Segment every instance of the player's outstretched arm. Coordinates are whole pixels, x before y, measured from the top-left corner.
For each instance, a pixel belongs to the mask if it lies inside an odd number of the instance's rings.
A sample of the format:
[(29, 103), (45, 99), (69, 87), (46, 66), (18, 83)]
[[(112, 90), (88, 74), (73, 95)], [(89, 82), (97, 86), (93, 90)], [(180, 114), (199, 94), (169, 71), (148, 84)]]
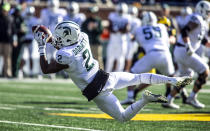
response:
[(40, 63), (41, 69), (44, 74), (55, 73), (64, 69), (68, 68), (69, 66), (68, 65), (64, 65), (60, 64), (53, 60), (54, 61), (51, 61), (48, 65), (48, 63), (47, 59), (45, 55), (40, 55)]
[(189, 32), (197, 28), (198, 26), (198, 24), (196, 22), (196, 18), (194, 17), (190, 18), (193, 19), (189, 22), (188, 23), (181, 31), (182, 38), (184, 42), (186, 45), (185, 45), (187, 50), (187, 54), (191, 56), (195, 51), (192, 47), (190, 39), (188, 35)]
[(38, 50), (40, 54), (40, 65), (43, 73), (46, 74), (51, 73), (55, 73), (61, 70), (68, 68), (68, 65), (62, 65), (56, 62), (57, 61), (51, 61), (48, 65), (48, 60), (47, 60), (45, 52), (46, 44), (46, 40), (48, 37), (48, 35), (46, 34), (43, 33), (45, 32), (38, 31), (36, 32), (34, 32), (34, 37), (38, 44), (38, 46), (39, 50)]

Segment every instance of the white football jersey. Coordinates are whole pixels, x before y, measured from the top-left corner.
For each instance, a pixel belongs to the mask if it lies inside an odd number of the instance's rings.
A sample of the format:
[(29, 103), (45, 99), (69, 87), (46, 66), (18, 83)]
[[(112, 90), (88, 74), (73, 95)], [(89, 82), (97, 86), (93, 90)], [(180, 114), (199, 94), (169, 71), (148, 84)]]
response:
[(25, 17), (24, 21), (27, 27), (27, 31), (25, 37), (27, 39), (32, 39), (30, 40), (34, 39), (34, 36), (32, 30), (32, 26), (34, 26), (38, 24), (40, 24), (40, 23), (39, 19), (33, 16), (29, 17)]
[(82, 90), (92, 81), (96, 73), (99, 69), (99, 65), (97, 61), (92, 57), (92, 54), (90, 49), (88, 37), (85, 33), (81, 33), (79, 40), (79, 41), (77, 44), (65, 47), (62, 48), (57, 51), (56, 55), (56, 59), (57, 63), (68, 65), (69, 65), (69, 68), (64, 71), (68, 72), (70, 77), (77, 86)]
[(141, 26), (141, 20), (139, 18), (135, 17), (131, 17), (130, 26), (131, 24), (130, 28), (130, 32), (133, 33), (134, 33), (137, 28), (137, 27)]
[(76, 23), (81, 27), (82, 23), (86, 20), (86, 18), (85, 14), (81, 13), (79, 13), (74, 16), (72, 16), (72, 17), (67, 14), (64, 18), (65, 21), (72, 21)]
[(178, 26), (180, 30), (184, 27), (186, 22), (185, 22), (187, 17), (183, 16), (179, 15), (181, 16), (177, 16), (176, 19)]
[(124, 27), (128, 24), (130, 24), (130, 18), (131, 20), (130, 15), (124, 14), (121, 16), (117, 13), (115, 12), (111, 12), (108, 17), (108, 18), (112, 23), (112, 30), (116, 32), (117, 32), (121, 29), (126, 28)]
[[(203, 19), (202, 16), (199, 15), (195, 13), (194, 14), (188, 15), (187, 18), (185, 25), (189, 23), (190, 21), (194, 23), (197, 23), (198, 25), (197, 27), (188, 33), (188, 35), (190, 39), (191, 44), (193, 49), (196, 50), (200, 47), (200, 43), (201, 41), (204, 37), (207, 31), (208, 27), (207, 28), (206, 23)], [(179, 35), (178, 40), (178, 42), (184, 45), (184, 42), (181, 35)]]
[(47, 9), (43, 9), (41, 12), (41, 18), (40, 16), (41, 22), (42, 24), (50, 29), (52, 32), (53, 33), (55, 27), (58, 23), (62, 22), (67, 13), (66, 14), (66, 10), (60, 8), (59, 10), (58, 8), (56, 12), (52, 12), (50, 9), (46, 8)]
[(152, 50), (164, 50), (168, 51), (169, 49), (169, 38), (167, 30), (164, 24), (158, 24), (154, 26), (142, 26), (137, 28), (134, 34), (135, 37), (137, 42), (144, 48), (146, 52), (148, 52)]

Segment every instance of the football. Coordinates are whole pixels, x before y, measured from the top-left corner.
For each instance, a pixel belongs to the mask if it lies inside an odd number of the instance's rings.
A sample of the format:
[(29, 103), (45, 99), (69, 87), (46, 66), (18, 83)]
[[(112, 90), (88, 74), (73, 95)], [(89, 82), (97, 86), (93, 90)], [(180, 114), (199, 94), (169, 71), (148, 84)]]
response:
[[(52, 42), (52, 34), (50, 30), (46, 27), (43, 25), (37, 25), (32, 27), (32, 32), (35, 33), (39, 31), (44, 33), (44, 35), (49, 35), (48, 36), (48, 38), (46, 40), (47, 44), (48, 42)], [(42, 37), (44, 38), (45, 36)]]

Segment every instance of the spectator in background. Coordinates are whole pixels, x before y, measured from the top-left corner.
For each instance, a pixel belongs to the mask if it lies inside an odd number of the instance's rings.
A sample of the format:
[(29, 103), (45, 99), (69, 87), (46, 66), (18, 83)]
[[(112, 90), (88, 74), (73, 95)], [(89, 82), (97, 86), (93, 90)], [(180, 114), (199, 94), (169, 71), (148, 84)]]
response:
[(12, 16), (9, 15), (10, 8), (10, 4), (9, 3), (5, 3), (2, 5), (2, 9), (0, 13), (0, 55), (3, 55), (4, 61), (3, 73), (3, 77), (12, 77), (12, 63), (11, 59), (12, 51), (12, 43), (15, 46), (17, 46), (17, 43), (14, 36), (14, 27), (13, 20)]
[(86, 18), (85, 14), (81, 13), (80, 12), (80, 8), (78, 3), (76, 2), (70, 2), (67, 8), (67, 14), (64, 18), (65, 21), (72, 21), (76, 23), (81, 27), (82, 23), (86, 20)]
[(90, 46), (93, 56), (96, 60), (98, 60), (100, 67), (101, 68), (103, 69), (104, 68), (103, 64), (102, 51), (102, 47), (100, 39), (100, 35), (102, 34), (103, 29), (102, 25), (101, 18), (100, 19), (97, 15), (99, 8), (97, 6), (93, 6), (95, 7), (89, 8), (90, 15), (87, 19), (82, 25), (82, 31), (84, 31), (89, 37)]
[(103, 30), (101, 35), (100, 38), (102, 45), (102, 52), (103, 64), (106, 65), (106, 59), (107, 55), (106, 54), (107, 46), (109, 41), (110, 35), (110, 34), (108, 27), (108, 21), (107, 23), (105, 22), (104, 21), (104, 25), (102, 21)]
[(20, 56), (21, 58), (20, 54), (23, 43), (24, 38), (26, 31), (26, 27), (24, 23), (24, 17), (23, 19), (22, 14), (21, 5), (17, 5), (14, 9), (14, 12), (12, 12), (12, 15), (14, 19), (14, 23), (15, 29), (17, 36), (17, 40), (18, 42), (17, 46), (13, 46), (12, 59), (12, 72), (14, 77), (17, 77), (20, 64), (21, 64), (20, 61)]

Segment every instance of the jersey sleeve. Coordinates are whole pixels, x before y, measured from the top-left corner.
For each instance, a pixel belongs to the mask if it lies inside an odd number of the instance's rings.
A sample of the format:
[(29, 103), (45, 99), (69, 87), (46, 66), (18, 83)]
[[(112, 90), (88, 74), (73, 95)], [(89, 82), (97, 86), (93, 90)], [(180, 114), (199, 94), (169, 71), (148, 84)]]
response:
[(189, 21), (195, 23), (200, 24), (200, 22), (198, 16), (194, 15), (192, 15), (189, 17)]
[(63, 65), (67, 65), (70, 64), (71, 60), (70, 62), (70, 56), (66, 53), (63, 51), (57, 51), (56, 56), (56, 62)]
[(131, 31), (131, 33), (136, 39), (137, 35), (137, 32), (139, 28), (139, 27), (135, 28)]

